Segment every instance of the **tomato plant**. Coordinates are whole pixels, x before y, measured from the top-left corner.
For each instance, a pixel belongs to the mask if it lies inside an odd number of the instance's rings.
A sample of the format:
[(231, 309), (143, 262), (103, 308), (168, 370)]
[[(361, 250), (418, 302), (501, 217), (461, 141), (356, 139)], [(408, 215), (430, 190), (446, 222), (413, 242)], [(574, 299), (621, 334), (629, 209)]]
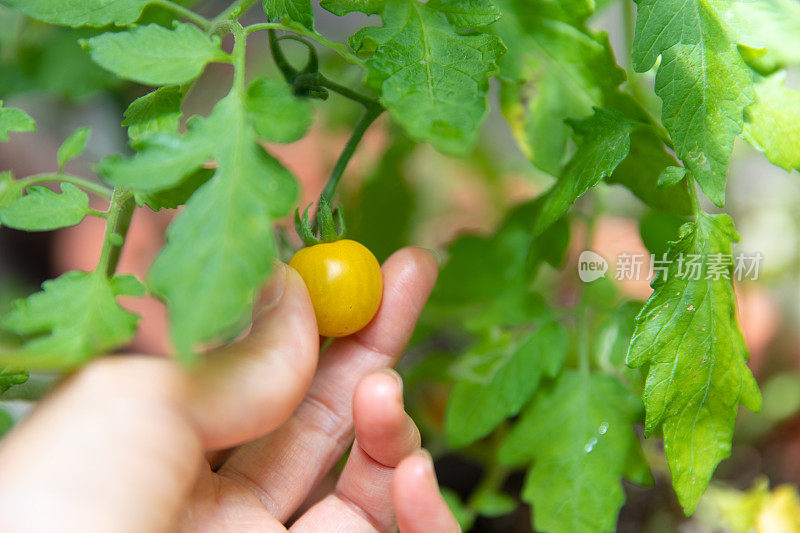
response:
[[(288, 259), (300, 243), (286, 232), (286, 218), (301, 201), (299, 180), (324, 205), (346, 211), (350, 240), (335, 240), (319, 215), (299, 229), (305, 241), (319, 228), (323, 242), (300, 250), (291, 261), (308, 284), (322, 335), (345, 335), (363, 327), (378, 309), (382, 285), (377, 261), (407, 243), (439, 248), (444, 258), (441, 275), (403, 367), (409, 404), (435, 454), (478, 466), (478, 481), (446, 495), (465, 528), (531, 512), (530, 526), (540, 531), (611, 531), (644, 490), (676, 525), (675, 507), (702, 521), (724, 497), (766, 505), (773, 496), (763, 484), (734, 497), (710, 482), (719, 465), (721, 479), (730, 481), (736, 419), (744, 420), (737, 440), (753, 448), (798, 408), (778, 410), (785, 368), (765, 376), (764, 399), (750, 367), (734, 286), (749, 290), (742, 276), (741, 251), (733, 216), (748, 229), (753, 217), (738, 217), (770, 187), (730, 186), (744, 141), (784, 173), (800, 171), (800, 93), (795, 80), (800, 59), (800, 8), (794, 0), (719, 1), (405, 0), (278, 0), (197, 3), (190, 0), (0, 0), (0, 116), (0, 141), (14, 147), (40, 125), (50, 127), (44, 102), (118, 102), (128, 144), (97, 149), (90, 127), (79, 127), (61, 143), (50, 170), (19, 176), (0, 172), (1, 231), (55, 231), (94, 219), (106, 227), (93, 268), (65, 272), (10, 307), (0, 323), (0, 389), (5, 398), (25, 396), (27, 375), (69, 371), (104, 353), (130, 345), (140, 321), (125, 302), (152, 295), (166, 307), (174, 355), (189, 364), (209, 345), (232, 339), (244, 328), (255, 294), (270, 277), (274, 258)], [(145, 276), (117, 273), (134, 214), (178, 210)], [(308, 167), (284, 165), (284, 146), (326, 132), (325, 152), (345, 125), (350, 134), (334, 162), (306, 147), (304, 159), (320, 158), (330, 170), (323, 186), (307, 182)], [(628, 246), (646, 251), (638, 272), (633, 248), (619, 251), (615, 265), (596, 252), (623, 219), (635, 224)], [(790, 235), (783, 249), (796, 245), (792, 208), (766, 233)], [(759, 520), (754, 506), (724, 511), (749, 528)], [(96, 179), (77, 167), (90, 147)], [(374, 158), (371, 164), (348, 165), (355, 154)], [(633, 276), (652, 281), (645, 295)], [(348, 272), (333, 279), (331, 260)], [(776, 202), (794, 199), (787, 184)]]

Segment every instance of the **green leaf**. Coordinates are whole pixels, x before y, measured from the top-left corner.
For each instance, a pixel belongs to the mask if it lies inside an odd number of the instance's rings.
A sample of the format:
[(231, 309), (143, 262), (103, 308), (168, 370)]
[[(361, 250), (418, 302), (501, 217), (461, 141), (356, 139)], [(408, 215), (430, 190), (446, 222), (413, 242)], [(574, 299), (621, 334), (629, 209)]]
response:
[(128, 343), (135, 333), (138, 317), (120, 307), (115, 298), (119, 296), (138, 294), (130, 280), (111, 281), (101, 274), (71, 271), (54, 280), (46, 281), (42, 286), (43, 290), (15, 303), (13, 309), (0, 323), (4, 329), (22, 336), (26, 341), (18, 353), (4, 354), (0, 358), (4, 364), (47, 370), (74, 368), (95, 355), (111, 351)]
[(298, 140), (305, 135), (312, 123), (313, 117), (311, 105), (308, 99), (296, 97), (288, 84), (274, 82), (264, 78), (258, 78), (249, 85), (245, 97), (245, 105), (248, 119), (258, 135), (261, 139), (269, 142), (290, 143)]
[[(636, 319), (636, 328), (626, 360), (631, 367), (647, 366), (647, 377), (643, 397), (647, 412), (645, 431), (648, 436), (660, 428), (664, 437), (665, 452), (679, 501), (688, 515), (693, 511), (719, 462), (729, 456), (737, 409), (740, 402), (753, 411), (760, 410), (761, 400), (757, 385), (746, 363), (748, 354), (736, 317), (736, 299), (732, 283), (733, 267), (713, 258), (732, 254), (732, 243), (739, 238), (728, 215), (708, 215), (700, 213), (696, 221), (683, 225), (679, 238), (668, 251), (669, 269), (652, 281), (653, 293)], [(701, 268), (696, 276), (687, 263), (690, 256), (697, 256)], [(722, 268), (711, 270), (712, 263)]]
[(458, 494), (454, 491), (446, 487), (441, 487), (441, 493), (443, 498), (447, 504), (463, 531), (468, 531), (474, 522), (475, 518), (475, 512), (462, 502)]
[(518, 206), (509, 215), (493, 237), (466, 235), (456, 240), (448, 249), (449, 258), (442, 268), (431, 298), (431, 306), (439, 308), (450, 317), (458, 317), (459, 323), (472, 331), (494, 330), (499, 325), (508, 326), (522, 324), (543, 316), (547, 307), (539, 295), (531, 292), (529, 285), (543, 261), (556, 265), (561, 262), (569, 240), (568, 223), (563, 219), (537, 237), (531, 238), (531, 229), (541, 208), (542, 201), (538, 199)]
[(630, 135), (636, 124), (618, 112), (597, 108), (593, 117), (584, 120), (572, 122), (572, 126), (579, 138), (579, 146), (576, 153), (566, 166), (562, 175), (546, 195), (545, 200), (533, 231), (538, 234), (564, 215), (574, 202), (612, 172), (628, 155), (630, 147)]
[(85, 25), (100, 27), (112, 24), (122, 26), (132, 23), (138, 19), (142, 9), (153, 0), (3, 0), (4, 5), (18, 10), (35, 19), (51, 23), (76, 27)]
[(12, 416), (4, 409), (0, 409), (0, 438), (4, 435), (12, 428), (14, 424), (14, 420)]
[(549, 322), (532, 334), (517, 341), (505, 338), (479, 346), (467, 356), (459, 370), (459, 376), (450, 395), (445, 418), (445, 432), (452, 447), (463, 447), (488, 434), (506, 418), (516, 415), (534, 392), (543, 376), (554, 377), (560, 370), (565, 358), (568, 341), (566, 330), (558, 322)]
[(155, 24), (138, 27), (128, 31), (115, 33), (105, 33), (82, 42), (95, 62), (122, 78), (150, 85), (182, 84), (191, 81), (201, 74), (207, 64), (214, 61), (227, 62), (229, 57), (220, 49), (220, 40), (218, 36), (209, 36), (193, 24), (179, 23), (172, 30)]
[(675, 167), (679, 164), (675, 157), (666, 150), (663, 141), (646, 128), (640, 128), (631, 133), (631, 144), (629, 154), (606, 179), (607, 183), (623, 185), (649, 206), (679, 215), (689, 215), (693, 212), (692, 201), (689, 191), (683, 184), (678, 183), (670, 185), (659, 184), (659, 180), (665, 169), (671, 166)]
[(444, 15), (415, 0), (389, 0), (382, 15), (384, 24), (382, 28), (367, 27), (350, 37), (350, 45), (357, 52), (373, 52), (366, 63), (368, 83), (380, 88), (381, 100), (392, 116), (415, 140), (429, 142), (440, 151), (453, 154), (463, 154), (472, 146), (477, 137), (479, 127), (488, 113), (487, 99), (488, 79), (498, 71), (496, 61), (506, 50), (497, 37), (479, 33), (461, 35), (450, 26)]
[[(0, 65), (0, 94), (5, 95), (38, 92), (72, 101), (82, 100), (102, 90), (113, 90), (121, 84), (120, 80), (93, 62), (87, 53), (78, 43), (78, 39), (95, 32), (91, 30), (77, 30), (50, 27), (29, 20), (19, 22), (24, 29), (20, 32), (10, 30), (0, 29), (0, 33), (6, 31), (10, 35), (20, 35), (6, 46), (0, 43), (0, 48), (4, 49), (4, 58)], [(20, 20), (24, 16), (19, 14)]]
[(745, 108), (756, 100), (750, 73), (726, 29), (726, 21), (732, 16), (728, 3), (692, 0), (640, 0), (638, 10), (633, 47), (633, 59), (636, 70), (642, 72), (650, 70), (661, 55), (654, 89), (663, 102), (662, 119), (675, 144), (675, 151), (708, 197), (718, 206), (724, 205), (727, 169), (735, 137), (742, 132)]
[(152, 291), (165, 301), (169, 310), (172, 339), (179, 353), (185, 358), (189, 357), (197, 344), (214, 339), (234, 326), (249, 312), (256, 292), (270, 274), (274, 252), (273, 219), (287, 215), (297, 198), (298, 186), (289, 172), (262, 149), (250, 127), (242, 97), (235, 91), (217, 104), (212, 113), (195, 131), (196, 136), (204, 132), (213, 143), (212, 155), (218, 165), (215, 175), (195, 192), (167, 231), (167, 244), (156, 259), (148, 275), (148, 283)]
[(69, 183), (61, 183), (61, 195), (45, 187), (39, 186), (30, 187), (27, 194), (8, 205), (0, 208), (0, 222), (9, 227), (31, 231), (47, 231), (75, 225), (81, 222), (89, 212), (88, 197), (82, 190)]
[(600, 320), (598, 331), (594, 335), (594, 341), (592, 353), (595, 361), (600, 370), (609, 374), (619, 373), (636, 374), (639, 373), (626, 367), (625, 362), (627, 351), (633, 332), (635, 317), (641, 309), (641, 304), (637, 302), (624, 302), (611, 312)]
[(35, 123), (33, 119), (23, 111), (17, 108), (3, 107), (3, 101), (0, 99), (0, 142), (9, 141), (8, 132), (27, 132), (35, 130)]
[(147, 205), (150, 208), (155, 211), (162, 209), (175, 209), (185, 204), (198, 188), (211, 179), (214, 173), (212, 169), (202, 168), (190, 174), (177, 184), (169, 188), (153, 192), (145, 193), (135, 193), (135, 198), (139, 206)]
[(429, 0), (426, 5), (435, 10), (444, 13), (451, 24), (457, 28), (466, 29), (470, 29), (488, 25), (500, 19), (502, 15), (498, 7), (490, 0)]
[(777, 66), (795, 65), (800, 64), (800, 4), (794, 0), (755, 0), (734, 2), (732, 8), (736, 16), (736, 23), (742, 27), (740, 36), (748, 40), (747, 44), (751, 46), (758, 46), (766, 53), (758, 59), (758, 63), (773, 71)]
[(668, 187), (676, 184), (683, 180), (686, 174), (686, 169), (679, 166), (667, 166), (661, 173), (658, 178), (657, 183), (658, 187)]
[(131, 159), (116, 155), (105, 158), (98, 165), (98, 171), (112, 184), (130, 189), (138, 193), (149, 193), (166, 190), (176, 187), (189, 176), (200, 169), (209, 159), (218, 141), (214, 129), (217, 125), (203, 118), (198, 118), (190, 122), (187, 134), (180, 136), (174, 134), (156, 133), (147, 137), (140, 144), (140, 152)]
[(375, 14), (379, 14), (383, 11), (385, 4), (385, 0), (320, 0), (320, 7), (338, 16), (343, 16), (352, 13), (362, 13), (370, 15)]
[(608, 375), (565, 371), (554, 384), (539, 392), (534, 400), (526, 409), (500, 448), (499, 457), (504, 464), (516, 465), (534, 461), (526, 477), (522, 498), (534, 507), (533, 526), (536, 531), (579, 533), (584, 532), (595, 533), (615, 530), (618, 512), (626, 499), (620, 482), (627, 468), (629, 456), (640, 447), (632, 426), (638, 421), (641, 409), (639, 400), (615, 378)]
[(512, 497), (506, 493), (493, 491), (482, 491), (472, 498), (470, 503), (478, 514), (485, 517), (494, 518), (506, 515), (514, 511), (517, 507), (517, 501)]
[(29, 376), (29, 371), (11, 368), (3, 368), (0, 372), (0, 394), (3, 394), (12, 387), (23, 383), (27, 381)]
[(112, 289), (115, 294), (122, 294), (129, 296), (140, 297), (146, 295), (146, 287), (133, 275), (117, 275), (111, 279), (111, 285)]
[(23, 196), (24, 186), (21, 182), (14, 180), (13, 176), (10, 171), (0, 172), (0, 207), (7, 206)]
[(59, 148), (57, 154), (57, 158), (59, 169), (63, 169), (66, 162), (80, 155), (84, 150), (88, 141), (91, 129), (87, 126), (76, 130), (69, 136)]
[[(13, 203), (23, 196), (25, 188), (24, 184), (22, 182), (14, 180), (13, 176), (10, 171), (0, 172), (0, 209)], [(2, 220), (0, 220), (0, 227), (2, 227)]]
[(128, 127), (128, 135), (131, 140), (138, 142), (156, 133), (168, 133), (173, 134), (177, 133), (180, 124), (181, 112), (182, 92), (180, 87), (176, 85), (162, 87), (135, 100), (130, 104), (124, 113), (124, 119), (121, 126)]
[[(497, 296), (498, 288), (510, 289), (519, 293), (526, 281), (525, 263), (527, 252), (527, 248), (531, 241), (530, 226), (536, 210), (524, 209), (531, 206), (523, 206), (525, 217), (516, 217), (512, 214), (494, 236), (488, 238), (471, 235), (463, 236), (452, 243), (449, 249), (449, 258), (442, 268), (431, 298), (438, 303), (444, 303), (460, 307), (469, 304), (483, 304)], [(527, 211), (534, 211), (530, 215)]]
[(747, 109), (747, 121), (743, 136), (755, 147), (763, 152), (772, 163), (787, 170), (800, 169), (800, 93), (785, 86), (786, 72), (780, 72), (763, 80), (756, 87), (759, 101)]
[(625, 72), (617, 66), (606, 35), (592, 35), (582, 22), (591, 11), (587, 5), (584, 12), (579, 6), (556, 2), (521, 0), (497, 0), (504, 17), (490, 28), (509, 46), (509, 52), (500, 60), (501, 96), (502, 109), (523, 152), (539, 168), (553, 175), (559, 175), (564, 161), (565, 150), (572, 131), (565, 120), (586, 118), (592, 115), (594, 107), (615, 108), (634, 118), (638, 116), (627, 111), (627, 97), (621, 96), (618, 87), (625, 79)]
[(314, 21), (314, 16), (310, 0), (263, 0), (263, 8), (270, 21), (278, 21), (287, 22), (291, 21), (299, 23), (308, 29), (313, 31)]
[(681, 217), (659, 211), (651, 210), (642, 216), (640, 220), (640, 234), (643, 243), (650, 253), (661, 259), (668, 250), (671, 242), (677, 239), (681, 228), (687, 221), (686, 217)]
[(540, 265), (545, 262), (557, 269), (564, 263), (565, 253), (569, 243), (569, 223), (564, 216), (532, 240), (526, 260), (526, 267), (529, 273), (530, 277), (534, 277), (537, 270)]

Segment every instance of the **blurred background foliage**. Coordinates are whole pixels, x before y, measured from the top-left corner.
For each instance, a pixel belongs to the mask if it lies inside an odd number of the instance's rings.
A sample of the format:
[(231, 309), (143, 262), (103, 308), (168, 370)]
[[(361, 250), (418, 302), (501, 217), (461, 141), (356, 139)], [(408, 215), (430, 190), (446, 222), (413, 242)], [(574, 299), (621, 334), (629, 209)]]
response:
[[(581, 250), (592, 249), (611, 260), (620, 252), (662, 254), (665, 241), (676, 236), (681, 219), (649, 210), (622, 187), (602, 184), (530, 247), (526, 246), (537, 197), (554, 179), (531, 165), (500, 114), (500, 90), (496, 83), (490, 94), (492, 110), (475, 150), (464, 159), (453, 159), (408, 139), (384, 117), (369, 131), (342, 182), (339, 193), (351, 237), (364, 243), (382, 260), (399, 247), (411, 244), (434, 249), (443, 261), (440, 279), (402, 365), (407, 405), (434, 456), (446, 496), (466, 531), (530, 531), (530, 508), (518, 504), (523, 484), (523, 470), (501, 465), (495, 455), (510, 426), (507, 422), (460, 450), (447, 431), (445, 414), (454, 383), (462, 372), (482, 372), (469, 358), (486, 361), (530, 339), (535, 328), (556, 320), (565, 325), (564, 356), (573, 367), (584, 339), (595, 366), (636, 385), (642, 375), (623, 364), (636, 312), (650, 291), (646, 281), (602, 279), (584, 286), (577, 278), (575, 261)], [(644, 441), (645, 455), (653, 475), (652, 487), (626, 483), (627, 502), (620, 514), (619, 531), (800, 531), (800, 507), (796, 487), (800, 480), (800, 222), (800, 179), (771, 165), (738, 139), (730, 171), (728, 210), (743, 238), (736, 250), (764, 254), (759, 280), (742, 282), (738, 288), (741, 321), (764, 398), (763, 414), (741, 413), (732, 457), (722, 464), (695, 517), (684, 518), (670, 488), (669, 473), (656, 440)], [(12, 143), (0, 145), (0, 167), (24, 175), (51, 169), (58, 144), (77, 126), (90, 125), (94, 131), (87, 153), (71, 164), (71, 173), (92, 177), (90, 163), (109, 153), (126, 151), (126, 137), (119, 120), (128, 102), (148, 91), (141, 86), (120, 81), (91, 62), (76, 40), (105, 30), (73, 30), (42, 24), (0, 7), (0, 99), (29, 112), (40, 126), (37, 136), (17, 136)], [(36, 235), (0, 228), (0, 314), (6, 312), (12, 300), (35, 290), (42, 281), (71, 269), (92, 268), (103, 228), (89, 219), (76, 228)], [(310, 135), (296, 144), (271, 148), (302, 183), (303, 206), (316, 198), (360, 111), (357, 106), (333, 94), (329, 102), (316, 104), (317, 122)], [(139, 210), (136, 214), (120, 269), (143, 275), (163, 241), (163, 231), (175, 213)], [(145, 317), (131, 350), (166, 354), (165, 315), (158, 301), (129, 301), (129, 307)], [(228, 88), (230, 72), (217, 64), (209, 68), (184, 102), (185, 116), (206, 111)], [(598, 4), (591, 26), (607, 30), (616, 50), (629, 46), (624, 23), (632, 6), (609, 0)], [(37, 375), (1, 403), (0, 432), (10, 426), (54, 378)], [(341, 42), (365, 22), (359, 14), (339, 19), (321, 9), (315, 11), (319, 31)], [(268, 72), (277, 77), (264, 40), (249, 45), (248, 68), (252, 77)], [(358, 84), (360, 73), (323, 52), (321, 71), (344, 84)], [(283, 222), (287, 258), (298, 244), (288, 220)], [(171, 18), (156, 8), (147, 8), (146, 20), (167, 25)], [(204, 13), (218, 12), (215, 2), (182, 1)], [(629, 78), (647, 90), (653, 79), (627, 70)], [(306, 57), (302, 46), (286, 46), (291, 59), (298, 63)], [(484, 401), (479, 390), (464, 391), (475, 401)], [(657, 117), (659, 102), (654, 96), (647, 100)], [(486, 420), (470, 419), (477, 433)]]

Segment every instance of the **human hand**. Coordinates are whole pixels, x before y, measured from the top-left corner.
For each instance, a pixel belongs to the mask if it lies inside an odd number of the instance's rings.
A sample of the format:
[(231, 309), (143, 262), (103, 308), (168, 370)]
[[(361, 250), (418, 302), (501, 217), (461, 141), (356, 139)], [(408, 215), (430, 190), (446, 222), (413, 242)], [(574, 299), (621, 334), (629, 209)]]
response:
[(45, 401), (0, 444), (0, 507), (6, 532), (97, 531), (281, 531), (345, 451), (355, 431), (355, 444), (333, 492), (304, 512), (290, 527), (290, 531), (391, 531), (399, 527), (402, 533), (458, 532), (458, 526), (439, 493), (430, 457), (419, 449), (419, 431), (403, 409), (401, 383), (397, 374), (387, 370), (401, 355), (436, 277), (437, 265), (429, 253), (418, 249), (404, 249), (394, 254), (383, 266), (385, 287), (381, 308), (372, 323), (358, 334), (334, 341), (317, 364), (319, 343), (313, 311), (301, 278), (287, 266), (279, 267), (269, 287), (263, 293), (249, 336), (210, 354), (188, 372), (171, 361), (153, 357), (129, 356), (101, 359), (78, 372)]

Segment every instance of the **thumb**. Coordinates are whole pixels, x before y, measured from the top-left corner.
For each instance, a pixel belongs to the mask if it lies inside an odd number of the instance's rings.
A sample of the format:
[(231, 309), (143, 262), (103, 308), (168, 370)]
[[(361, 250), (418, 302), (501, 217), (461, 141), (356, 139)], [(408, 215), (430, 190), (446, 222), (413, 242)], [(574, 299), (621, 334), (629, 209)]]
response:
[(277, 427), (287, 419), (305, 395), (315, 372), (319, 349), (319, 340), (313, 307), (302, 279), (292, 268), (282, 263), (276, 263), (272, 282), (265, 289), (254, 311), (254, 324), (245, 338), (210, 353), (191, 371), (189, 405), (200, 430), (201, 440), (206, 449), (219, 449), (238, 445), (262, 435)]

